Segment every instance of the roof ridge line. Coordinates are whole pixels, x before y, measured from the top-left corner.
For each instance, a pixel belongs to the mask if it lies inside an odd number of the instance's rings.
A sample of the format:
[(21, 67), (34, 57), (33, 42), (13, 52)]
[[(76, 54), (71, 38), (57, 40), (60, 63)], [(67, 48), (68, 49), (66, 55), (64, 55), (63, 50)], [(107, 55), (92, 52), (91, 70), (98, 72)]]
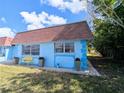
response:
[(87, 22), (85, 20), (83, 21), (75, 22), (71, 23), (58, 25), (54, 26), (51, 26), (43, 28), (36, 29), (32, 30), (28, 30), (23, 32), (19, 32), (16, 34), (25, 33), (26, 33), (39, 30), (41, 29), (45, 29), (57, 27), (62, 26), (75, 24)]

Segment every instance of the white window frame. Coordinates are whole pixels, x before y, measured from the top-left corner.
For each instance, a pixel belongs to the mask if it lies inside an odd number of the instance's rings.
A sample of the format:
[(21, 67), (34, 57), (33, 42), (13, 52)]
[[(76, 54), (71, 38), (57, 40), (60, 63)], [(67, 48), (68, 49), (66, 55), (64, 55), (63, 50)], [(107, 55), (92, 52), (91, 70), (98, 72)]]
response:
[[(40, 44), (34, 44), (36, 45), (33, 44), (31, 45), (22, 45), (22, 55), (28, 55), (35, 56), (39, 56), (40, 54)], [(37, 45), (39, 46), (39, 54), (37, 55), (32, 55), (32, 48), (30, 47)], [(31, 53), (27, 54), (23, 53), (23, 47), (27, 47), (25, 46), (30, 46), (29, 52)]]
[[(59, 42), (55, 42), (54, 45), (54, 53), (58, 54), (62, 54), (66, 53), (67, 54), (71, 54), (75, 53), (75, 45), (74, 42), (69, 41), (71, 42), (67, 41), (69, 42), (65, 42), (57, 41)], [(68, 43), (73, 43), (73, 49), (74, 47), (73, 51), (74, 50), (73, 52), (65, 52), (65, 44)], [(63, 52), (56, 52), (56, 49), (55, 44), (58, 43), (62, 43), (63, 45)]]
[[(65, 42), (64, 45), (64, 53), (74, 53), (75, 51), (75, 47), (74, 42)], [(73, 45), (73, 52), (65, 52), (66, 46), (65, 48), (66, 43), (72, 43)]]

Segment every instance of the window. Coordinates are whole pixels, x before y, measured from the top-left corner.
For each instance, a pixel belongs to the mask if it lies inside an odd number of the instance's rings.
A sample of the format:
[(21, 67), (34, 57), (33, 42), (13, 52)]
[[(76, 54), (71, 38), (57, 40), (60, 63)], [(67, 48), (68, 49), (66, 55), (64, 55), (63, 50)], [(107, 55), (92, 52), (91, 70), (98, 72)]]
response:
[(27, 46), (23, 46), (22, 49), (22, 54), (25, 55), (39, 55), (40, 47), (39, 45), (25, 45)]
[(74, 43), (65, 43), (65, 52), (68, 53), (73, 53), (74, 51)]
[(39, 45), (34, 45), (32, 46), (31, 47), (31, 54), (34, 55), (39, 55), (40, 48)]
[(26, 45), (28, 46), (24, 46), (22, 47), (23, 55), (30, 55), (30, 45)]
[(73, 53), (74, 51), (74, 43), (70, 42), (69, 43), (65, 42), (67, 43), (58, 42), (56, 43), (55, 44), (55, 52), (58, 53)]
[(62, 53), (64, 51), (63, 47), (64, 49), (63, 44), (64, 43), (55, 43), (55, 51), (58, 53)]

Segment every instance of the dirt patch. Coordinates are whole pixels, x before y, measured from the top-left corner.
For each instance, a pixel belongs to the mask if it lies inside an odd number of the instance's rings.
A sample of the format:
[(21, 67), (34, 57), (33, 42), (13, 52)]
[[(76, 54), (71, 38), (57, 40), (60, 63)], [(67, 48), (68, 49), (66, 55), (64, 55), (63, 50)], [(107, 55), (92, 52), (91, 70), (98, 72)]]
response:
[(110, 58), (96, 57), (88, 57), (88, 58), (92, 64), (98, 71), (99, 72), (103, 75), (109, 76), (114, 75), (123, 75), (124, 73), (124, 64), (119, 63), (114, 61)]

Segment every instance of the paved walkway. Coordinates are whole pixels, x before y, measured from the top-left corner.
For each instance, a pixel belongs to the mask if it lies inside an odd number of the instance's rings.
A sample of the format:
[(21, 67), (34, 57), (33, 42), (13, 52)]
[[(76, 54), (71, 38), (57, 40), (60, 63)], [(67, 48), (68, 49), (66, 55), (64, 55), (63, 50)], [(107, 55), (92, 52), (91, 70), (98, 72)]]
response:
[[(89, 64), (89, 69), (85, 71), (81, 70), (82, 71), (77, 71), (73, 69), (57, 68), (43, 67), (34, 66), (28, 65), (24, 65), (22, 66), (28, 67), (32, 67), (37, 68), (41, 70), (51, 71), (60, 72), (70, 73), (75, 74), (87, 75), (96, 76), (101, 76), (99, 72), (94, 68), (90, 62), (88, 62)], [(0, 62), (0, 64), (7, 65), (14, 65), (13, 61), (2, 61), (4, 62)], [(19, 65), (17, 65), (17, 66), (21, 66)], [(15, 65), (15, 66), (16, 66), (16, 65)]]
[(80, 70), (82, 71), (77, 71), (73, 69), (57, 68), (44, 67), (40, 67), (39, 69), (49, 71), (62, 72), (76, 74), (88, 75), (95, 76), (101, 76), (99, 72), (89, 63), (89, 69), (85, 71)]
[(11, 59), (10, 61), (0, 61), (0, 64), (9, 65), (14, 65), (14, 63)]

